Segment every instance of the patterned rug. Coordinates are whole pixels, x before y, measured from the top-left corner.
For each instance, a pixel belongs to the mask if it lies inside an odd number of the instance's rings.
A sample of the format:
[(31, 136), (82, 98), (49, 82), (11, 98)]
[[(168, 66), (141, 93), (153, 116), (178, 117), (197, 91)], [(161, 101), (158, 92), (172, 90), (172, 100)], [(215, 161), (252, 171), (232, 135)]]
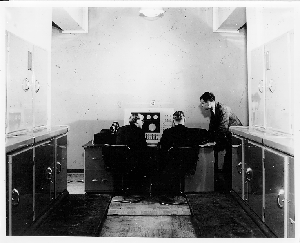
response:
[(188, 202), (191, 208), (192, 215), (192, 221), (199, 238), (265, 238), (265, 235), (238, 203), (230, 194), (214, 192), (209, 193), (191, 194), (187, 195)]
[(69, 194), (61, 203), (41, 225), (33, 232), (28, 235), (41, 236), (99, 236), (102, 224), (105, 218), (108, 207), (111, 199), (111, 195), (87, 194)]
[(108, 210), (108, 215), (131, 216), (138, 216), (136, 215), (145, 216), (167, 216), (172, 215), (181, 216), (185, 215), (187, 216), (191, 215), (189, 207), (185, 198), (181, 196), (175, 197), (176, 205), (161, 205), (159, 202), (159, 198), (154, 197), (150, 198), (146, 198), (138, 202), (133, 203), (129, 203), (119, 202), (120, 197), (117, 196), (112, 198), (112, 200)]

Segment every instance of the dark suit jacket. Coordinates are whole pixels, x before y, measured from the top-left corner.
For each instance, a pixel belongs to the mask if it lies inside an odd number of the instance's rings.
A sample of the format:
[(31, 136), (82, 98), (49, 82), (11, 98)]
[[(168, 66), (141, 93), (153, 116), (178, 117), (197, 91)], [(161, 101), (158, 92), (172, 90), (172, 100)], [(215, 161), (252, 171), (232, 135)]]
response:
[(238, 117), (235, 115), (229, 107), (217, 102), (216, 105), (214, 114), (211, 110), (211, 115), (209, 127), (209, 135), (210, 133), (211, 140), (216, 142), (216, 146), (215, 147), (217, 151), (220, 151), (225, 149), (228, 144), (231, 144), (231, 134), (229, 130), (230, 125), (231, 126), (242, 126), (242, 124)]
[(128, 125), (120, 127), (117, 132), (116, 137), (116, 144), (119, 145), (127, 145), (130, 149), (130, 153), (131, 162), (134, 164), (142, 163), (147, 161), (146, 155), (147, 149), (147, 145), (146, 141), (145, 134), (141, 128), (139, 128), (133, 124), (134, 125)]
[[(161, 169), (166, 170), (166, 173), (177, 173), (179, 172), (184, 174), (188, 171), (197, 169), (196, 168), (198, 157), (198, 148), (199, 140), (198, 133), (195, 133), (195, 130), (189, 129), (183, 125), (179, 124), (164, 131), (159, 144), (161, 149), (160, 158)], [(173, 156), (167, 151), (172, 147), (193, 147), (192, 153), (188, 154), (184, 159), (184, 161), (176, 161), (176, 157), (174, 158), (169, 156)], [(179, 166), (178, 162), (182, 163)], [(176, 156), (179, 157), (181, 156)]]
[(146, 141), (145, 134), (142, 129), (134, 125), (125, 125), (127, 126), (123, 126), (118, 129), (116, 139), (116, 144), (126, 145), (130, 147), (130, 149), (136, 150), (140, 149), (144, 149), (147, 145)]
[(162, 150), (167, 150), (172, 147), (192, 146), (196, 145), (196, 139), (197, 141), (196, 134), (195, 134), (186, 127), (183, 125), (179, 124), (175, 126), (165, 130), (162, 135), (160, 142), (160, 146)]

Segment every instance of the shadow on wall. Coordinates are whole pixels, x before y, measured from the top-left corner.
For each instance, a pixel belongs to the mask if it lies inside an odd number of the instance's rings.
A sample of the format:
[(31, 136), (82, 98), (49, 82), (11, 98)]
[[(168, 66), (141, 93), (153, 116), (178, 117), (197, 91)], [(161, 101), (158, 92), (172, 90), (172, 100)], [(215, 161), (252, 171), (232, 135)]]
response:
[[(69, 128), (68, 137), (68, 159), (67, 166), (68, 170), (73, 169), (71, 170), (77, 169), (83, 170), (84, 166), (84, 150), (82, 146), (92, 140), (93, 140), (93, 135), (101, 131), (101, 129), (109, 129), (113, 121), (114, 120), (81, 120), (68, 124)], [(117, 121), (122, 125), (123, 121)]]

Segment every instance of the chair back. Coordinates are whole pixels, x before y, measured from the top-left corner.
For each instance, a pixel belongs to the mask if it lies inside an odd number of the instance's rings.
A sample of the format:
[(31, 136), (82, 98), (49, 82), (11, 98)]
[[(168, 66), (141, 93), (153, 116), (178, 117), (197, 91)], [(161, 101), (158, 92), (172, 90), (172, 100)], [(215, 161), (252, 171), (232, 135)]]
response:
[(128, 161), (130, 150), (130, 148), (126, 145), (110, 145), (106, 144), (103, 146), (102, 155), (106, 166), (113, 170), (121, 170), (125, 168)]
[(179, 170), (180, 174), (185, 174), (188, 172), (192, 170), (196, 170), (198, 159), (199, 148), (198, 146), (196, 147), (171, 147), (168, 151), (169, 158), (171, 159), (173, 166), (174, 166)]

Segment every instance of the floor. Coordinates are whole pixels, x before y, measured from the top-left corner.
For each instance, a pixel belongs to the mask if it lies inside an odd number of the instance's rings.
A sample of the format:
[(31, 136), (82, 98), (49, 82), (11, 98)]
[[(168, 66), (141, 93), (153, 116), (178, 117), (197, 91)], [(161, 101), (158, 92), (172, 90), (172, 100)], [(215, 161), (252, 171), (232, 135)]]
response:
[(188, 194), (183, 197), (179, 198), (180, 204), (176, 205), (161, 205), (155, 197), (146, 197), (137, 203), (123, 203), (116, 201), (112, 195), (98, 194), (84, 194), (84, 179), (83, 174), (77, 174), (68, 174), (68, 188), (69, 194), (42, 224), (29, 235), (38, 236), (76, 236), (99, 237), (132, 237), (155, 238), (266, 238), (266, 235), (253, 221), (232, 196), (230, 193), (214, 192), (192, 194)]
[(68, 173), (67, 176), (67, 189), (70, 195), (71, 194), (84, 194), (84, 173)]
[(113, 198), (108, 210), (107, 217), (103, 225), (100, 235), (100, 237), (140, 237), (163, 238), (196, 238), (196, 233), (190, 219), (191, 213), (187, 201), (184, 197), (177, 197), (176, 201), (181, 203), (177, 205), (162, 205), (158, 202), (158, 198), (152, 197), (146, 197), (141, 201), (133, 204), (128, 203), (114, 202), (114, 198)]

